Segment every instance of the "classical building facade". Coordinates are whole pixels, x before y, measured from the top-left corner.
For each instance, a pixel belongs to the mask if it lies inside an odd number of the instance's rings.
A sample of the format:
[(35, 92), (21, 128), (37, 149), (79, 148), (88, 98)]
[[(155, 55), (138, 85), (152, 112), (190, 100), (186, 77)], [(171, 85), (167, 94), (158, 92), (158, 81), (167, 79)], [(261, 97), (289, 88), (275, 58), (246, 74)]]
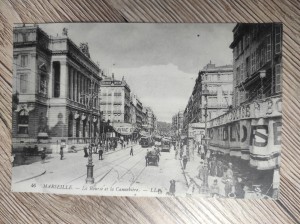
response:
[[(82, 43), (79, 47), (75, 44), (67, 36), (67, 30), (64, 30), (63, 35), (59, 37), (52, 37), (47, 34), (37, 26), (22, 26), (14, 28), (13, 33), (14, 37), (13, 41), (14, 47), (13, 56), (14, 60), (13, 75), (13, 94), (19, 97), (17, 106), (13, 112), (13, 142), (36, 142), (40, 138), (49, 138), (49, 142), (58, 142), (63, 139), (72, 143), (84, 143), (88, 137), (96, 138), (98, 131), (98, 123), (100, 114), (99, 107), (99, 90), (101, 78), (101, 70), (90, 58), (88, 46), (86, 43)], [(91, 98), (87, 97), (90, 94), (94, 96)]]
[(122, 80), (116, 80), (112, 74), (112, 77), (106, 77), (102, 80), (101, 85), (101, 100), (100, 104), (101, 104), (100, 108), (103, 115), (104, 120), (107, 121), (109, 120), (112, 123), (131, 123), (131, 107), (130, 92), (130, 88), (123, 76)]

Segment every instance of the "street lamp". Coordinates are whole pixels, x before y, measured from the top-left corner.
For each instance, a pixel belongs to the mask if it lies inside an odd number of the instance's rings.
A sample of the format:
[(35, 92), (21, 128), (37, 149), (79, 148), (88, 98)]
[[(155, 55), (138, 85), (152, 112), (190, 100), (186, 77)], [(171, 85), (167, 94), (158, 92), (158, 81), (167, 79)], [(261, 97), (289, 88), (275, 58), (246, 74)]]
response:
[(263, 80), (266, 76), (266, 70), (261, 70), (263, 71), (260, 71), (261, 86), (261, 98), (264, 98), (263, 81)]
[(207, 98), (209, 94), (209, 89), (208, 91), (207, 86), (205, 83), (204, 88), (202, 91), (202, 96), (206, 97), (205, 98), (205, 102), (204, 106), (205, 114), (204, 113), (205, 121), (205, 136), (204, 140), (205, 144), (205, 149), (206, 147), (205, 153), (207, 152), (208, 146), (208, 142), (209, 138), (207, 136), (207, 121), (208, 113), (207, 115), (208, 103)]
[(91, 80), (91, 85), (89, 89), (90, 89), (90, 93), (86, 94), (80, 94), (87, 99), (86, 102), (86, 112), (90, 114), (89, 119), (89, 152), (87, 168), (87, 172), (86, 183), (91, 184), (95, 183), (94, 182), (93, 173), (93, 167), (94, 167), (92, 159), (92, 147), (91, 143), (92, 139), (91, 136), (92, 114), (93, 107), (94, 97), (98, 97), (97, 94), (95, 96), (94, 88), (94, 84)]

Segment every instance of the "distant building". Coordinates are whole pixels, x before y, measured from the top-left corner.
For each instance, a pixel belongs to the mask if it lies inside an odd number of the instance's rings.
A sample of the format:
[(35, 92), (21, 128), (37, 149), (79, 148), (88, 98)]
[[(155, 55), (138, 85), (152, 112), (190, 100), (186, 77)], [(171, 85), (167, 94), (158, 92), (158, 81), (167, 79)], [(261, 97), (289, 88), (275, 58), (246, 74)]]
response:
[(173, 114), (172, 121), (172, 129), (174, 134), (176, 135), (180, 135), (183, 128), (183, 111), (179, 111), (179, 112), (174, 115)]
[[(227, 112), (232, 104), (233, 84), (232, 86), (233, 74), (233, 70), (232, 65), (218, 66), (210, 62), (200, 71), (196, 80), (195, 85), (184, 112), (183, 125), (186, 133), (188, 124), (195, 123), (203, 123), (205, 120), (205, 109), (207, 106), (207, 120), (210, 120)], [(205, 101), (205, 97), (202, 92), (207, 89), (209, 94), (207, 97), (207, 102)]]
[(131, 110), (130, 91), (130, 87), (126, 82), (124, 78), (122, 80), (118, 80), (114, 79), (114, 75), (111, 77), (106, 77), (102, 80), (101, 85), (101, 99), (100, 104), (101, 104), (100, 108), (103, 113), (103, 117), (105, 121), (109, 121), (112, 123), (118, 122), (125, 123), (131, 123)]
[[(85, 142), (85, 138), (91, 137), (96, 138), (98, 133), (100, 113), (98, 95), (102, 73), (99, 67), (90, 59), (89, 50), (87, 43), (82, 43), (79, 47), (70, 40), (65, 33), (61, 36), (53, 37), (50, 36), (37, 26), (21, 26), (13, 28), (13, 95), (18, 95), (19, 101), (14, 110), (12, 116), (13, 123), (12, 128), (13, 142), (35, 142), (42, 138), (49, 138), (50, 143), (49, 147), (63, 139), (71, 144)], [(88, 102), (86, 97), (80, 94), (88, 94), (93, 91), (94, 97), (88, 108), (92, 108), (92, 116), (90, 120), (90, 111), (86, 111)]]

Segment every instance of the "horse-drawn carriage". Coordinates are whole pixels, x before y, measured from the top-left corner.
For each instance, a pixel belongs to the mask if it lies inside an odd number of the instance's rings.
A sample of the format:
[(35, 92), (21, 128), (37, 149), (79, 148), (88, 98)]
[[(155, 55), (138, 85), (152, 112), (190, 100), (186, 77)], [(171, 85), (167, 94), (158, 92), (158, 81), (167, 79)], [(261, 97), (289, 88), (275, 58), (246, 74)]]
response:
[(157, 166), (158, 166), (159, 160), (159, 154), (155, 151), (152, 151), (148, 152), (145, 158), (146, 160), (146, 166), (147, 166), (151, 164)]

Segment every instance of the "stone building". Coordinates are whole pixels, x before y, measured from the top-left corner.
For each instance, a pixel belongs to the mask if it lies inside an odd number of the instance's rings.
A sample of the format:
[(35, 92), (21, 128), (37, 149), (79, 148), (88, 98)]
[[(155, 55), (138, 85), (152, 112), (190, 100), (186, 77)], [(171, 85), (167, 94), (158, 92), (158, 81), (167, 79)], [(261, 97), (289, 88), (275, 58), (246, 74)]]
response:
[(233, 63), (234, 81), (233, 108), (226, 113), (214, 119), (210, 120), (208, 130), (210, 141), (210, 149), (230, 156), (231, 161), (235, 161), (245, 169), (251, 168), (252, 172), (249, 181), (262, 185), (262, 193), (277, 199), (279, 180), (279, 170), (281, 150), (282, 108), (282, 80), (281, 76), (282, 72), (282, 24), (273, 23), (271, 24), (237, 24), (233, 30), (233, 41), (230, 46), (233, 50)]
[(106, 77), (102, 80), (101, 85), (101, 100), (100, 104), (101, 104), (100, 108), (103, 113), (103, 117), (105, 121), (109, 121), (112, 123), (131, 123), (131, 107), (130, 92), (130, 88), (123, 76), (122, 80), (116, 80), (112, 74), (112, 77)]
[[(58, 143), (62, 140), (74, 144), (87, 142), (88, 137), (96, 138), (98, 131), (98, 124), (100, 113), (98, 95), (101, 78), (101, 70), (90, 58), (89, 51), (87, 43), (82, 43), (79, 47), (75, 44), (67, 36), (67, 30), (65, 29), (62, 36), (54, 37), (50, 36), (37, 26), (20, 26), (13, 29), (13, 43), (14, 47), (13, 54), (13, 94), (18, 95), (19, 102), (13, 113), (13, 124), (12, 131), (14, 143), (23, 142), (36, 142), (41, 139), (47, 139), (52, 143)], [(92, 93), (93, 97), (91, 101), (82, 95)]]
[[(232, 90), (233, 70), (231, 65), (219, 66), (214, 65), (210, 62), (200, 71), (196, 80), (193, 90), (186, 107), (184, 111), (183, 127), (186, 133), (189, 124), (194, 123), (201, 123), (205, 122), (205, 108), (207, 108), (207, 121), (221, 115), (228, 111), (228, 110), (232, 104), (232, 96), (233, 92)], [(203, 94), (203, 90), (208, 90), (207, 103), (205, 100), (206, 98)]]
[(272, 96), (281, 94), (281, 75), (282, 65), (281, 61), (282, 55), (282, 31), (281, 24), (262, 24), (258, 25), (248, 24), (239, 24), (233, 29), (234, 39), (230, 46), (233, 50), (234, 70), (234, 85), (233, 106), (235, 107), (247, 102)]
[(179, 112), (174, 115), (173, 114), (172, 121), (172, 130), (174, 134), (175, 135), (177, 136), (181, 135), (181, 132), (183, 128), (183, 111), (179, 111)]

